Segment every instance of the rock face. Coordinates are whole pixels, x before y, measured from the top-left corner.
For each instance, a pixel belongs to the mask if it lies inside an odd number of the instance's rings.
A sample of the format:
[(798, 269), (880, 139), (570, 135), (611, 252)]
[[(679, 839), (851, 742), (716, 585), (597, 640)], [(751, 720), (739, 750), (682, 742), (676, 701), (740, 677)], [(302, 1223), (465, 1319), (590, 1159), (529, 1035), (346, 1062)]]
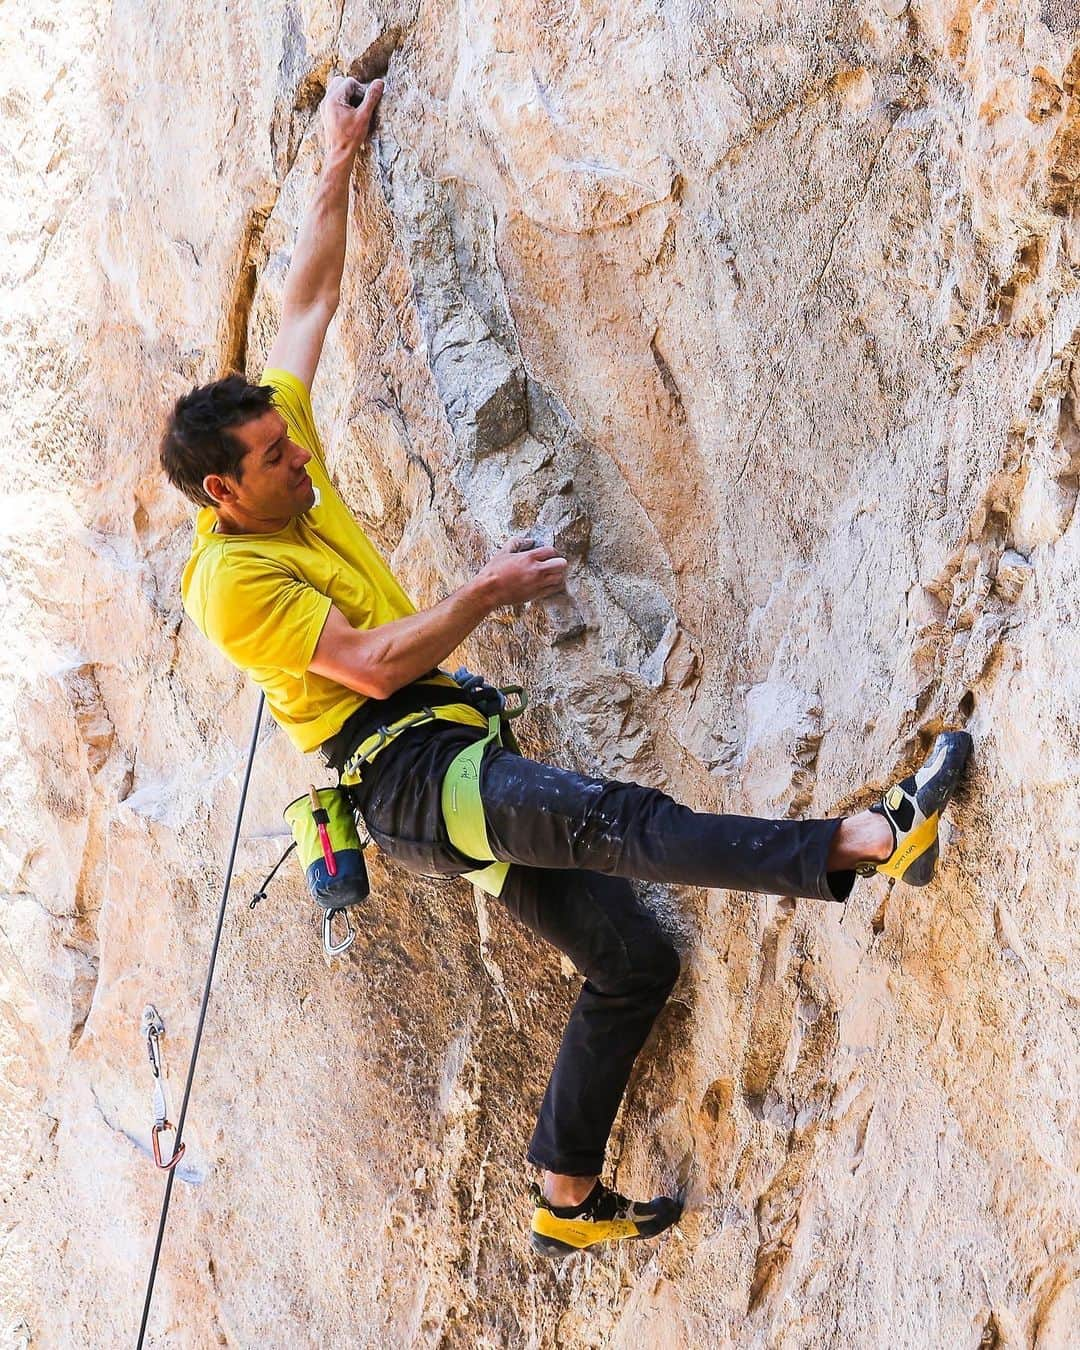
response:
[(298, 872), (288, 869), (256, 912), (245, 903), (281, 847), (280, 809), (316, 774), (272, 727), (263, 733), (150, 1325), (155, 1346), (1076, 1346), (1080, 1337), (1080, 849), (1077, 643), (1080, 624), (1080, 18), (1069, 0), (859, 0), (853, 4), (424, 5), (271, 2), (46, 6), (14, 0), (3, 50), (5, 152), (3, 558), (3, 822), (0, 837), (0, 1327), (13, 1347), (133, 1344), (163, 1186), (149, 1159), (152, 1088), (138, 1021), (147, 1000), (164, 1015), (171, 1109), (178, 1107), (256, 696), (183, 618), (177, 589), (192, 521), (155, 466), (159, 420), (175, 394), (234, 365), (255, 373), (272, 337), (292, 243), (319, 164), (316, 106), (332, 70), (390, 68), (376, 135), (356, 172), (344, 297), (314, 390), (315, 407), (341, 489), (421, 604), (460, 584), (509, 533), (536, 524), (573, 559), (568, 598), (484, 625), (461, 655), (476, 670), (527, 679), (539, 709), (523, 732), (529, 752), (664, 787), (696, 808), (830, 816), (865, 804), (948, 724), (970, 728), (977, 755), (932, 889), (861, 882), (847, 908), (722, 892), (650, 892), (685, 951), (684, 970), (612, 1135), (610, 1169), (630, 1194), (685, 1186), (688, 1216), (663, 1242), (542, 1268), (527, 1254), (522, 1152), (576, 979), (464, 884), (423, 883), (373, 860), (374, 893), (349, 957), (327, 967)]

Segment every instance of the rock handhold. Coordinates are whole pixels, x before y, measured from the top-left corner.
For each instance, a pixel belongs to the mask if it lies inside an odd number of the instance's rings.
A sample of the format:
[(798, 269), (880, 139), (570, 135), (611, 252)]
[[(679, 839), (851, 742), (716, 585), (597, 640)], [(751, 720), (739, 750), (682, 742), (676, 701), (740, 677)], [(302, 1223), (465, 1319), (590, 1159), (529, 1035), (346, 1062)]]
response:
[(367, 84), (373, 80), (385, 77), (389, 68), (390, 61), (402, 38), (402, 29), (395, 25), (385, 30), (366, 48), (362, 54), (350, 63), (348, 74), (362, 84)]
[[(525, 432), (527, 425), (526, 385), (521, 368), (491, 336), (459, 338), (444, 330), (433, 345), (432, 364), (445, 410), (459, 448), (466, 457), (478, 459), (503, 449)], [(471, 324), (458, 315), (458, 322), (446, 326), (450, 330), (477, 326), (478, 321), (471, 315)]]
[[(555, 548), (573, 564), (584, 559), (588, 550), (591, 533), (591, 523), (580, 507), (560, 493), (548, 499), (538, 514), (535, 526), (530, 532), (539, 544)], [(585, 620), (573, 596), (567, 591), (542, 602), (550, 627), (552, 644), (564, 643), (582, 635), (586, 627)]]
[(1034, 570), (1028, 559), (1015, 550), (1007, 549), (999, 561), (993, 585), (993, 592), (1008, 604), (1015, 604)]
[(478, 457), (503, 449), (524, 432), (527, 424), (524, 381), (520, 369), (514, 366), (498, 346), (493, 341), (490, 345), (494, 359), (483, 368), (483, 375), (488, 378), (475, 389), (473, 402), (472, 445), (474, 454)]

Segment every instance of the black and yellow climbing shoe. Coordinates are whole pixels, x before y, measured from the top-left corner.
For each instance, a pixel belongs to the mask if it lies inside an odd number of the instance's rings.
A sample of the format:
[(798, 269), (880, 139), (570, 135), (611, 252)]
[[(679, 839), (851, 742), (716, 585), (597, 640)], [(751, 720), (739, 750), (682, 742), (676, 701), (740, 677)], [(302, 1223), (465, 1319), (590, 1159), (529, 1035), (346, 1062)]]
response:
[(680, 1218), (682, 1204), (673, 1198), (661, 1196), (647, 1202), (632, 1202), (598, 1180), (586, 1200), (579, 1206), (570, 1208), (554, 1207), (545, 1199), (539, 1186), (533, 1183), (532, 1196), (535, 1206), (531, 1229), (531, 1245), (536, 1252), (549, 1258), (560, 1258), (602, 1242), (653, 1237), (667, 1229)]
[(882, 800), (869, 808), (884, 816), (892, 829), (895, 848), (885, 861), (861, 863), (856, 870), (865, 876), (881, 873), (914, 886), (925, 886), (930, 882), (939, 853), (939, 817), (956, 788), (972, 747), (972, 737), (964, 731), (942, 732), (936, 739), (926, 762), (915, 773), (889, 788)]

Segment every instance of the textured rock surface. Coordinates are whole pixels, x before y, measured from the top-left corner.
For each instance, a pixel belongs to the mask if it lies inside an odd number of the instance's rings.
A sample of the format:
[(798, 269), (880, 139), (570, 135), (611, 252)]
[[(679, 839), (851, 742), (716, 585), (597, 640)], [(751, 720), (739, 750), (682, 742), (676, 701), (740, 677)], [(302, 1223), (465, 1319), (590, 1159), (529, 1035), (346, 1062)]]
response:
[(316, 386), (315, 404), (340, 486), (417, 598), (429, 602), (466, 577), (509, 531), (536, 523), (573, 557), (569, 599), (483, 628), (463, 654), (476, 669), (528, 677), (541, 709), (525, 732), (532, 751), (661, 785), (698, 807), (828, 815), (863, 804), (946, 724), (968, 724), (978, 748), (938, 885), (923, 892), (863, 882), (847, 909), (719, 892), (652, 893), (685, 948), (685, 972), (613, 1136), (611, 1162), (625, 1190), (684, 1183), (691, 1205), (680, 1231), (657, 1245), (538, 1269), (523, 1243), (522, 1147), (574, 986), (566, 971), (462, 886), (425, 885), (374, 862), (375, 895), (351, 956), (328, 969), (295, 872), (252, 914), (244, 902), (279, 849), (280, 809), (311, 772), (273, 730), (263, 738), (152, 1321), (154, 1345), (1075, 1346), (1080, 1318), (1080, 968), (1078, 859), (1080, 547), (1080, 21), (1070, 0), (576, 5), (168, 3), (15, 2), (3, 19), (5, 454), (2, 459), (4, 814), (0, 836), (0, 1333), (14, 1346), (131, 1344), (161, 1198), (149, 1156), (150, 1082), (137, 1025), (147, 998), (164, 1013), (176, 1109), (255, 697), (181, 616), (177, 588), (191, 521), (156, 472), (156, 427), (170, 397), (234, 363), (258, 371), (319, 154), (313, 113), (329, 71), (393, 51), (376, 141), (357, 171), (345, 295)]

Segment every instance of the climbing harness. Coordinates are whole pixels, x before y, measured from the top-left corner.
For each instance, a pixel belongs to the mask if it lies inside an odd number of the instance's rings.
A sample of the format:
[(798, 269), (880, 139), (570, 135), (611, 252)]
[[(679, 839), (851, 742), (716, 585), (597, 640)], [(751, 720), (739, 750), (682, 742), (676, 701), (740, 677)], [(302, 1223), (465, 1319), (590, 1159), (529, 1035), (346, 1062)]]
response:
[[(463, 749), (446, 770), (441, 788), (441, 808), (450, 843), (466, 857), (489, 865), (464, 873), (468, 881), (496, 897), (501, 893), (510, 864), (496, 861), (488, 840), (480, 789), (480, 767), (487, 747), (496, 742), (518, 750), (508, 723), (525, 711), (529, 700), (521, 685), (494, 687), (482, 677), (462, 668), (453, 674), (454, 685), (416, 682), (383, 701), (370, 700), (337, 736), (339, 786), (311, 789), (286, 807), (284, 815), (293, 833), (293, 841), (250, 902), (252, 909), (265, 897), (268, 884), (291, 851), (297, 850), (311, 896), (323, 911), (322, 940), (325, 954), (331, 958), (348, 950), (355, 936), (347, 910), (369, 896), (369, 882), (362, 852), (371, 839), (360, 840), (351, 790), (361, 783), (363, 771), (394, 739), (407, 731), (439, 720), (434, 708), (465, 703), (489, 719), (486, 736)], [(334, 925), (344, 923), (344, 937), (335, 941)], [(341, 746), (355, 745), (347, 754)]]
[(146, 1042), (149, 1061), (154, 1080), (153, 1096), (154, 1124), (152, 1128), (152, 1148), (156, 1167), (170, 1171), (179, 1161), (185, 1150), (185, 1145), (177, 1143), (169, 1160), (162, 1160), (159, 1136), (174, 1128), (169, 1121), (164, 1086), (164, 1064), (161, 1043), (165, 1033), (164, 1022), (154, 1005), (148, 1004), (143, 1010), (140, 1026)]
[[(360, 783), (363, 770), (398, 734), (437, 719), (433, 707), (454, 703), (467, 703), (488, 719), (488, 735), (464, 748), (448, 765), (441, 788), (441, 810), (451, 844), (464, 856), (490, 865), (464, 873), (466, 879), (492, 896), (500, 895), (510, 864), (496, 861), (488, 840), (480, 786), (480, 766), (489, 745), (506, 743), (515, 751), (517, 747), (508, 723), (522, 714), (528, 705), (528, 696), (519, 684), (495, 688), (483, 678), (462, 667), (452, 677), (458, 688), (414, 685), (409, 688), (412, 695), (429, 699), (428, 704), (387, 725), (379, 726), (356, 747), (341, 769), (341, 782), (347, 786)], [(511, 696), (517, 700), (513, 707), (507, 703)]]
[[(257, 744), (265, 696), (260, 692), (225, 875), (199, 1014), (174, 1141), (173, 1160), (178, 1160), (183, 1150), (182, 1137), (204, 1025), (239, 839), (241, 826)], [(160, 1253), (162, 1246), (173, 1184), (178, 1171), (169, 1164), (164, 1195), (136, 1349), (143, 1347)]]

